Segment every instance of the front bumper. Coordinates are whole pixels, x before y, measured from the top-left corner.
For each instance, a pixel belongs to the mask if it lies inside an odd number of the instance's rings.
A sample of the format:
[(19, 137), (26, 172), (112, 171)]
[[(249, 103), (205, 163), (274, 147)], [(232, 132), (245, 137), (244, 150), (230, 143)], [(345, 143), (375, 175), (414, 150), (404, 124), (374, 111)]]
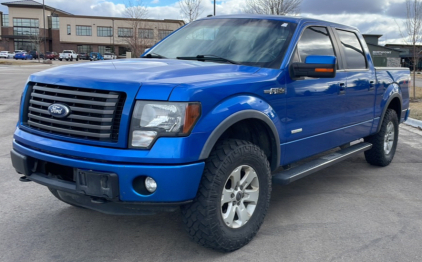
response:
[[(105, 206), (104, 204), (92, 206), (91, 201), (100, 198), (103, 202), (113, 206), (120, 205), (120, 206), (129, 205), (130, 207), (126, 209), (133, 213), (137, 213), (135, 205), (139, 208), (142, 203), (143, 207), (148, 206), (148, 210), (154, 210), (163, 206), (177, 206), (193, 199), (196, 195), (204, 167), (204, 162), (181, 165), (142, 165), (122, 163), (111, 163), (95, 162), (91, 160), (78, 159), (74, 159), (68, 156), (60, 156), (41, 151), (18, 142), (14, 140), (11, 155), (13, 165), (18, 173), (22, 173), (30, 180), (49, 187), (59, 190), (64, 197), (69, 198), (66, 202), (70, 202), (75, 204), (107, 213), (123, 213), (121, 212), (110, 212), (99, 206)], [(72, 181), (66, 181), (50, 175), (37, 171), (37, 164), (43, 164), (50, 163), (73, 169), (75, 173), (83, 169), (88, 173), (92, 173), (107, 177), (108, 185), (104, 187), (100, 178), (91, 177), (89, 180), (94, 181), (92, 186), (98, 189), (91, 189), (83, 188), (80, 181), (76, 178)], [(147, 195), (141, 194), (134, 189), (134, 180), (141, 176), (145, 177), (147, 176), (152, 177), (157, 183), (157, 189), (154, 193)], [(109, 193), (103, 193), (105, 189)], [(104, 190), (99, 189), (102, 185)]]

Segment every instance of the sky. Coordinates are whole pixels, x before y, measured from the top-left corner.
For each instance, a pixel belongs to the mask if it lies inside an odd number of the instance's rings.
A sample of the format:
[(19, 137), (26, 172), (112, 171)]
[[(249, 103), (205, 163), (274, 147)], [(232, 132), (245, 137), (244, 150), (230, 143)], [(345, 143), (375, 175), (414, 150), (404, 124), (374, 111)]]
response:
[[(353, 26), (357, 27), (362, 33), (369, 34), (382, 34), (380, 41), (381, 46), (387, 43), (403, 44), (403, 41), (401, 37), (400, 30), (404, 32), (404, 24), (406, 16), (406, 7), (405, 0), (302, 0), (299, 16), (315, 18)], [(71, 13), (77, 15), (92, 15), (121, 17), (129, 0), (45, 0), (45, 4)], [(153, 19), (182, 19), (178, 0), (131, 0), (133, 4), (141, 3), (148, 8), (148, 18)], [(216, 0), (216, 5), (217, 15), (236, 14), (241, 13), (245, 4), (245, 0), (226, 0), (220, 1)], [(213, 0), (202, 0), (202, 13), (200, 17), (204, 17), (213, 13)], [(4, 13), (8, 13), (6, 6), (0, 5), (0, 10)], [(0, 0), (0, 3), (15, 1), (13, 0)]]

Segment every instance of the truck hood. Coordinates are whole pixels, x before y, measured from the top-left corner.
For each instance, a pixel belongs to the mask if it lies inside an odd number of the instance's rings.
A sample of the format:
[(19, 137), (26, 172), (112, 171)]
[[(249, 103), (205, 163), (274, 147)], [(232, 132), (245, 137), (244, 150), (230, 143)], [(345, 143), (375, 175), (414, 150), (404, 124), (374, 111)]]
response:
[(206, 82), (210, 83), (224, 79), (237, 79), (249, 76), (257, 71), (261, 68), (246, 66), (206, 62), (178, 60), (172, 59), (124, 59), (126, 60), (90, 62), (57, 67), (31, 75), (29, 81), (58, 85), (119, 91), (125, 91), (130, 96), (135, 96), (141, 88), (137, 99), (146, 99), (167, 100), (175, 87), (181, 84), (195, 85), (195, 83)]

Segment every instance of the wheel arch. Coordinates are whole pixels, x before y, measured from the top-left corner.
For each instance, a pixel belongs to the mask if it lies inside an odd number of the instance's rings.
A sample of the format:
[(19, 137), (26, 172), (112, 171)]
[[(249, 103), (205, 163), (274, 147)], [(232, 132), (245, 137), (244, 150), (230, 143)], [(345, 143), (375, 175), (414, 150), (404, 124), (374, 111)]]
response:
[[(200, 155), (200, 159), (206, 159), (208, 157), (218, 141), (234, 129), (241, 125), (244, 127), (249, 125), (255, 128), (250, 134), (255, 134), (264, 128), (268, 137), (268, 144), (271, 155), (270, 154), (269, 159), (271, 170), (274, 170), (279, 167), (281, 154), (279, 134), (276, 127), (271, 119), (263, 113), (259, 111), (248, 109), (250, 110), (242, 110), (231, 115), (222, 121), (212, 132), (206, 141)], [(261, 137), (260, 138), (256, 137), (256, 141), (260, 141), (257, 145), (260, 146), (260, 142), (266, 144), (265, 138)]]
[(401, 114), (402, 102), (402, 98), (399, 93), (395, 93), (390, 96), (385, 104), (385, 105), (382, 112), (379, 124), (378, 123), (377, 134), (380, 130), (382, 125), (383, 120), (388, 109), (394, 109), (396, 113), (400, 124)]

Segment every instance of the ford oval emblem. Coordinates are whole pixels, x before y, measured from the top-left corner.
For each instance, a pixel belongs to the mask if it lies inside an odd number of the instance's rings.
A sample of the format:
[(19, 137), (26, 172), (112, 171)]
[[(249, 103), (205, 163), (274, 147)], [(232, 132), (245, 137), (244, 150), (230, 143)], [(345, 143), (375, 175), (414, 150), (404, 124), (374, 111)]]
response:
[(63, 118), (69, 115), (70, 111), (70, 109), (68, 106), (61, 104), (53, 104), (48, 107), (49, 114), (50, 113), (53, 117), (62, 118)]

